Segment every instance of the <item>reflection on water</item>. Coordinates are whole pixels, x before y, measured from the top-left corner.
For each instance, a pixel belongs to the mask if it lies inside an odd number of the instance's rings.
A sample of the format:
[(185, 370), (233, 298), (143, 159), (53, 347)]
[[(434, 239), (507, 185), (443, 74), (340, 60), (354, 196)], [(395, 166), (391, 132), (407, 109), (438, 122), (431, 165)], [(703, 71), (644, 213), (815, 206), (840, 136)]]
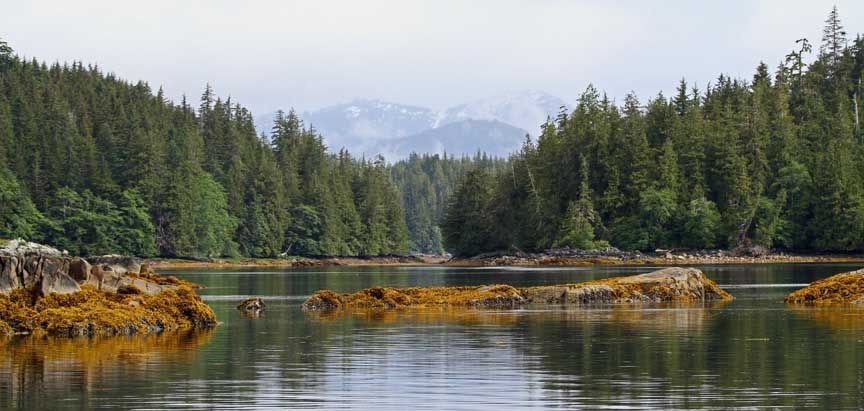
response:
[(209, 341), (212, 336), (212, 330), (169, 333), (145, 336), (93, 338), (58, 338), (52, 337), (40, 338), (20, 337), (10, 341), (4, 341), (0, 351), (0, 374), (4, 377), (0, 383), (0, 392), (4, 400), (1, 404), (7, 407), (13, 405), (20, 406), (53, 408), (53, 402), (60, 398), (44, 398), (40, 394), (46, 391), (74, 397), (81, 396), (86, 397), (101, 388), (101, 381), (121, 373), (145, 372), (152, 366), (167, 362), (185, 362), (194, 360), (196, 348)]
[[(582, 267), (578, 270), (497, 270), (392, 268), (309, 269), (261, 274), (237, 271), (179, 273), (183, 277), (207, 284), (206, 297), (224, 323), (213, 332), (95, 340), (39, 340), (23, 338), (0, 346), (0, 408), (208, 408), (221, 405), (234, 408), (493, 409), (524, 407), (616, 407), (665, 408), (727, 407), (864, 408), (864, 372), (863, 311), (852, 307), (837, 309), (784, 307), (781, 297), (798, 286), (850, 268), (842, 265), (702, 266), (717, 283), (734, 285), (735, 301), (721, 305), (523, 309), (519, 310), (420, 310), (306, 315), (298, 309), (303, 297), (322, 287), (350, 291), (369, 286), (467, 285), (505, 282), (519, 286), (573, 282), (644, 271), (645, 267)], [(234, 308), (241, 298), (251, 294), (266, 296), (267, 310), (256, 320), (245, 318)]]

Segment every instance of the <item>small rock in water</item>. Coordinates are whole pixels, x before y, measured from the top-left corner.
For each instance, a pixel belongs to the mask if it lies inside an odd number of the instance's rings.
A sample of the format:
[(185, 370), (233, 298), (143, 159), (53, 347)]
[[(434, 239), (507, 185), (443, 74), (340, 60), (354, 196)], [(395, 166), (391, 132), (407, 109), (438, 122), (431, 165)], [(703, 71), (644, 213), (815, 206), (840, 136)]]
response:
[(259, 297), (249, 297), (241, 302), (237, 307), (243, 314), (255, 318), (257, 318), (260, 314), (266, 307), (266, 305), (263, 300)]

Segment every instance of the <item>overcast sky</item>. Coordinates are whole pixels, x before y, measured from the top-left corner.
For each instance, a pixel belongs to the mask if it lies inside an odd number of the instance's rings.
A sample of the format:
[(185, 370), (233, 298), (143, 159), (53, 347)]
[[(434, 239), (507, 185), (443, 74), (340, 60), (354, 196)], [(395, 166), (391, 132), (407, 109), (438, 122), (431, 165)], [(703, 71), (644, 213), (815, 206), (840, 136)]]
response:
[(278, 108), (313, 109), (362, 96), (438, 108), (514, 90), (539, 89), (572, 101), (590, 82), (619, 100), (628, 90), (635, 90), (643, 100), (661, 90), (672, 90), (682, 76), (703, 86), (721, 72), (749, 79), (758, 61), (765, 60), (773, 69), (799, 38), (806, 37), (818, 45), (823, 22), (832, 5), (837, 4), (850, 37), (864, 30), (864, 0), (819, 1), (805, 0), (753, 1), (539, 1), (285, 0), (127, 1), (1, 0), (0, 34), (19, 54), (49, 61), (82, 60), (131, 80), (144, 80), (176, 100), (185, 93), (195, 102), (208, 81), (221, 96), (229, 95), (259, 114)]

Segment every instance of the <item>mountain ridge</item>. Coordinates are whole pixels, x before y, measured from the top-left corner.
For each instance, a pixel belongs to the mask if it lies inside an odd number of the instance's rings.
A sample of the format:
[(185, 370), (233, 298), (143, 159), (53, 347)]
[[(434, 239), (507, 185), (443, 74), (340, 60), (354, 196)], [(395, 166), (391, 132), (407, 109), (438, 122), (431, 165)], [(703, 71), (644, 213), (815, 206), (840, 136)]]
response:
[[(403, 158), (412, 152), (422, 153), (433, 148), (432, 141), (423, 141), (424, 136), (449, 147), (435, 147), (435, 153), (444, 151), (456, 155), (471, 155), (480, 150), (494, 156), (504, 157), (520, 146), (526, 134), (536, 136), (547, 118), (554, 117), (565, 103), (562, 99), (542, 91), (522, 90), (474, 100), (437, 111), (422, 106), (396, 103), (378, 99), (361, 98), (311, 111), (305, 111), (299, 114), (305, 125), (312, 127), (322, 134), (326, 144), (334, 150), (345, 148), (359, 155), (371, 156), (381, 154), (392, 160)], [(255, 121), (258, 132), (269, 134), (275, 112), (256, 117)], [(458, 140), (448, 137), (447, 131), (459, 136)]]

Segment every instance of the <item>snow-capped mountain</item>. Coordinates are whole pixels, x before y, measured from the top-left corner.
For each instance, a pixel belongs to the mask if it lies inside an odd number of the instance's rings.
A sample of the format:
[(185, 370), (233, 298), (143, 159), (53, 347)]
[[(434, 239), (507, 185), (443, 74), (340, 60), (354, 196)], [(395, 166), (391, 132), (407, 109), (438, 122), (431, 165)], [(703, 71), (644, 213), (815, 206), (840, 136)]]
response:
[[(435, 113), (431, 110), (426, 108), (368, 99), (358, 99), (348, 103), (340, 104), (309, 112), (304, 112), (300, 116), (306, 127), (314, 127), (324, 138), (326, 144), (333, 150), (346, 148), (353, 153), (375, 154), (375, 146), (381, 141), (399, 139), (434, 127)], [(255, 120), (259, 132), (269, 132), (276, 113), (269, 113)]]
[(539, 132), (541, 125), (550, 117), (554, 119), (565, 102), (559, 98), (540, 91), (520, 91), (486, 98), (453, 107), (439, 113), (436, 124), (438, 126), (465, 119), (488, 120), (497, 120), (530, 131), (533, 136)]
[[(479, 149), (491, 155), (506, 156), (520, 146), (526, 133), (536, 136), (541, 126), (548, 117), (555, 117), (565, 102), (559, 98), (539, 91), (523, 91), (482, 99), (459, 105), (437, 112), (427, 108), (368, 99), (360, 99), (301, 114), (301, 118), (307, 127), (311, 126), (324, 136), (325, 143), (333, 150), (345, 148), (356, 155), (370, 156), (380, 154), (392, 160), (404, 157), (413, 152), (445, 152), (457, 155), (474, 153)], [(275, 113), (269, 113), (255, 119), (259, 132), (269, 133)]]
[(493, 156), (504, 157), (519, 149), (527, 132), (524, 130), (496, 120), (481, 120), (467, 119), (446, 124), (436, 128), (429, 129), (414, 135), (398, 139), (381, 142), (378, 146), (381, 154), (390, 159), (405, 158), (413, 152), (420, 153), (440, 154), (447, 153), (455, 156), (472, 155), (481, 151)]

